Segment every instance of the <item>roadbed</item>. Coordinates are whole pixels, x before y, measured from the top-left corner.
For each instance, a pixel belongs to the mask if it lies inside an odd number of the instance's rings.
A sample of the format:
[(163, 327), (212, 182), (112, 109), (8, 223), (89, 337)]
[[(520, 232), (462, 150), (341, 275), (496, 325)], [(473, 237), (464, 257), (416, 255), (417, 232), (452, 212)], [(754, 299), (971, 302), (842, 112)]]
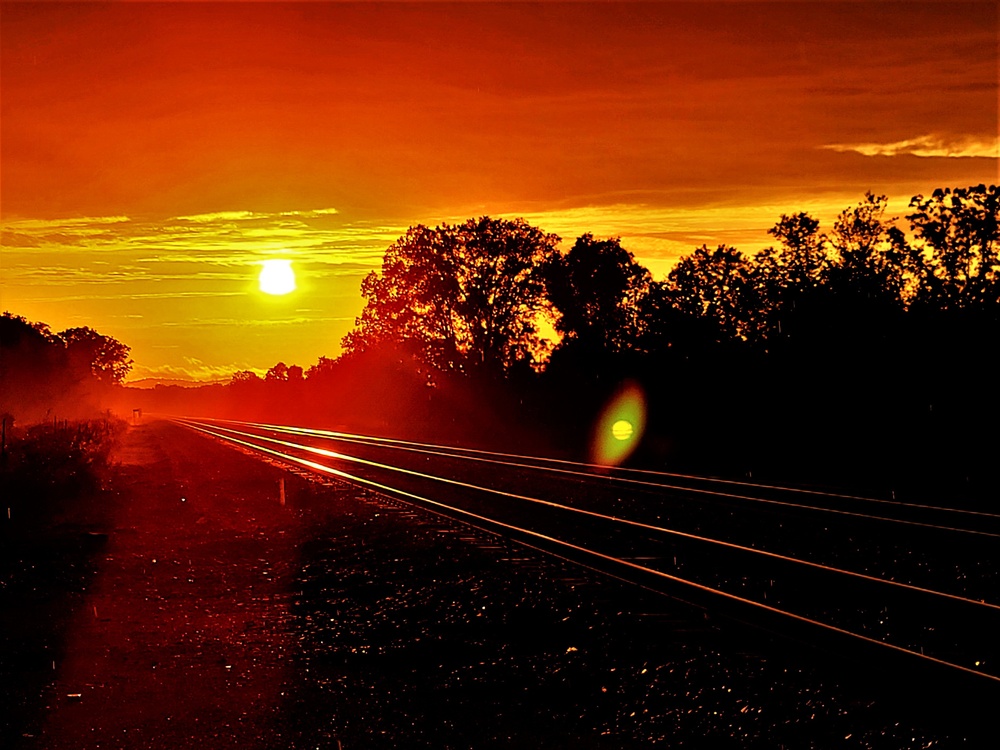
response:
[(50, 553), (25, 563), (0, 593), (4, 746), (30, 748), (164, 748), (622, 748), (632, 747), (843, 748), (980, 747), (967, 728), (932, 716), (918, 717), (878, 695), (847, 686), (793, 649), (776, 654), (772, 644), (740, 639), (695, 608), (538, 555), (532, 551), (421, 513), (356, 487), (303, 477), (165, 421), (131, 426), (116, 451), (105, 487), (75, 510), (55, 520), (37, 542)]

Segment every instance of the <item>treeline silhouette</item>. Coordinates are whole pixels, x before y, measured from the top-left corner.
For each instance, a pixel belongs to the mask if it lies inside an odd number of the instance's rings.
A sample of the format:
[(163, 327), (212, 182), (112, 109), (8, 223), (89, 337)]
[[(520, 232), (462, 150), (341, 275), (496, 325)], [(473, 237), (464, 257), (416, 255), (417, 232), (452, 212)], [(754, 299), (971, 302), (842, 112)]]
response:
[(77, 327), (54, 333), (46, 323), (30, 321), (6, 311), (0, 315), (0, 411), (7, 429), (16, 421), (26, 424), (52, 419), (74, 419), (94, 417), (100, 412), (110, 392), (124, 380), (131, 368), (130, 348), (113, 337), (101, 334), (88, 327)]
[(681, 259), (665, 280), (657, 281), (616, 238), (600, 239), (585, 233), (566, 251), (558, 238), (523, 221), (479, 217), (457, 225), (415, 226), (386, 250), (381, 268), (365, 277), (361, 288), (366, 304), (336, 359), (322, 357), (308, 368), (278, 363), (262, 377), (250, 371), (235, 373), (230, 384), (191, 389), (163, 387), (129, 396), (137, 405), (157, 411), (290, 421), (402, 437), (458, 442), (587, 458), (591, 427), (606, 402), (626, 382), (646, 392), (646, 433), (630, 462), (675, 470), (853, 485), (926, 494), (940, 490), (984, 496), (994, 491), (1000, 405), (995, 359), (1000, 338), (1000, 275), (997, 186), (978, 185), (915, 196), (904, 218), (886, 216), (886, 197), (869, 193), (825, 230), (807, 212), (781, 216), (770, 232), (773, 245), (749, 257), (730, 245), (702, 246)]
[[(638, 383), (648, 395), (647, 433), (632, 462), (677, 469), (851, 483), (960, 487), (971, 494), (993, 485), (998, 407), (995, 358), (1000, 329), (997, 186), (980, 185), (913, 197), (905, 223), (886, 215), (886, 197), (868, 193), (825, 232), (808, 213), (783, 215), (770, 231), (775, 244), (751, 257), (728, 245), (699, 248), (682, 259), (664, 281), (655, 281), (616, 237), (602, 240), (585, 233), (564, 253), (557, 237), (523, 222), (480, 217), (455, 226), (415, 226), (386, 250), (382, 266), (361, 283), (366, 305), (336, 360), (323, 357), (309, 369), (279, 363), (262, 378), (251, 372), (236, 373), (228, 386), (217, 386), (205, 410), (259, 418), (278, 417), (391, 435), (554, 451), (585, 459), (591, 426), (605, 401), (626, 381)], [(558, 340), (542, 335), (547, 322)]]

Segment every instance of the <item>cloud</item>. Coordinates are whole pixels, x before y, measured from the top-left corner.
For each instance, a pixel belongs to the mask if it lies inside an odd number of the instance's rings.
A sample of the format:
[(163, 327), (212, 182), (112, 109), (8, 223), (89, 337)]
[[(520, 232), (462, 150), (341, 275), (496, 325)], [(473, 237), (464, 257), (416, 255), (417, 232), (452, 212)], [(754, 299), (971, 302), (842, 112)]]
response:
[[(165, 221), (133, 220), (119, 222), (117, 217), (54, 220), (16, 219), (3, 223), (4, 266), (9, 279), (42, 284), (64, 285), (81, 282), (135, 281), (213, 279), (223, 282), (239, 282), (247, 276), (247, 268), (257, 266), (262, 259), (276, 256), (290, 259), (314, 277), (362, 275), (380, 263), (385, 248), (405, 232), (405, 227), (365, 222), (344, 222), (334, 207), (269, 213), (246, 211), (227, 211), (171, 218)], [(107, 260), (112, 267), (94, 267)]]
[(115, 301), (164, 300), (195, 299), (216, 299), (226, 297), (242, 297), (246, 295), (242, 292), (212, 291), (199, 292), (195, 291), (176, 291), (178, 292), (99, 294), (84, 293), (56, 296), (51, 295), (39, 296), (24, 296), (21, 301), (28, 302), (82, 302)]
[(222, 211), (217, 212), (175, 217), (173, 221), (181, 221), (197, 223), (213, 223), (223, 221), (227, 222), (259, 218), (264, 218), (264, 215), (256, 214), (251, 211)]
[(313, 218), (321, 216), (335, 215), (340, 212), (334, 208), (326, 208), (324, 209), (319, 209), (300, 211), (293, 211), (281, 212), (279, 216), (289, 216), (305, 218)]
[(202, 384), (220, 382), (228, 382), (235, 371), (250, 370), (262, 376), (265, 374), (266, 370), (241, 363), (218, 365), (207, 364), (197, 360), (186, 358), (186, 365), (135, 366), (126, 382), (127, 385), (146, 380), (187, 381), (193, 384)]
[(174, 221), (201, 224), (210, 224), (222, 222), (247, 221), (263, 221), (272, 220), (278, 217), (311, 218), (338, 215), (339, 211), (335, 207), (317, 209), (284, 211), (275, 213), (259, 212), (244, 210), (214, 212), (174, 217), (168, 221)]
[(42, 245), (42, 240), (25, 234), (5, 230), (0, 233), (0, 247), (6, 247), (10, 248), (19, 247), (38, 247)]
[(260, 327), (284, 327), (320, 323), (353, 321), (355, 316), (332, 316), (318, 315), (316, 316), (304, 316), (275, 319), (233, 318), (216, 318), (190, 319), (182, 321), (168, 321), (160, 324), (165, 327), (174, 328), (222, 327), (234, 329)]
[(93, 216), (91, 217), (83, 217), (52, 219), (24, 218), (3, 222), (8, 226), (15, 225), (24, 230), (40, 230), (56, 228), (62, 229), (80, 227), (90, 227), (94, 225), (103, 225), (127, 223), (132, 221), (128, 216)]
[(966, 136), (945, 136), (930, 134), (905, 140), (886, 143), (830, 144), (819, 147), (837, 152), (854, 152), (867, 156), (886, 156), (909, 155), (920, 157), (955, 158), (1000, 158), (1000, 140), (996, 137)]

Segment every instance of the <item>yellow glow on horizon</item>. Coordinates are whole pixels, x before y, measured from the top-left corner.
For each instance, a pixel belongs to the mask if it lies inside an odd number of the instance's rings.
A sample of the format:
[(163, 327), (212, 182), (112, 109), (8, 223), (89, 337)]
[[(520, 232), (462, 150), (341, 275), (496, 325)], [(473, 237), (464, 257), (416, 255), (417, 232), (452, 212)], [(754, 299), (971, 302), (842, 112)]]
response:
[(262, 267), (259, 276), (259, 287), (262, 292), (272, 295), (284, 295), (296, 290), (295, 276), (289, 260), (266, 260), (261, 263)]
[[(747, 256), (775, 241), (765, 231), (785, 213), (806, 210), (829, 228), (838, 213), (859, 201), (862, 195), (833, 193), (791, 200), (773, 196), (745, 205), (660, 206), (632, 203), (576, 208), (535, 208), (505, 204), (460, 208), (452, 216), (433, 214), (382, 223), (339, 214), (334, 208), (203, 213), (155, 219), (114, 214), (68, 218), (2, 218), (3, 308), (59, 329), (87, 325), (133, 346), (136, 374), (218, 379), (222, 373), (254, 368), (266, 369), (279, 360), (307, 365), (319, 356), (339, 356), (339, 343), (363, 308), (360, 286), (365, 274), (380, 267), (385, 249), (406, 232), (406, 225), (456, 223), (483, 212), (496, 218), (521, 216), (542, 230), (559, 234), (566, 251), (580, 234), (590, 230), (598, 237), (616, 236), (657, 279), (664, 279), (679, 257), (690, 254), (699, 245), (733, 244)], [(294, 289), (278, 295), (260, 288), (260, 307), (248, 314), (246, 294), (253, 291), (252, 269), (263, 272), (263, 260), (286, 258)], [(934, 188), (932, 184), (890, 191), (888, 215), (905, 215), (908, 196)], [(236, 332), (249, 325), (266, 334), (250, 357)], [(619, 447), (634, 443), (642, 424), (633, 421), (633, 438), (619, 441), (610, 432), (614, 419), (606, 425), (608, 442)], [(559, 340), (551, 321), (537, 320), (540, 332), (552, 344)], [(282, 304), (305, 296), (314, 304), (293, 313)], [(305, 277), (294, 278), (304, 267), (309, 269)]]

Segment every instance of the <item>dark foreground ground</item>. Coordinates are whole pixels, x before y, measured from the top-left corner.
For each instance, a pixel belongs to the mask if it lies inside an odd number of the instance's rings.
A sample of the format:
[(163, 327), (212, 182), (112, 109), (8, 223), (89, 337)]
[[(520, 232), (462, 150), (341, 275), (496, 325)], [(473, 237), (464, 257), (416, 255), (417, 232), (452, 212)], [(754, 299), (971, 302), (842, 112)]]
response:
[(744, 633), (679, 603), (534, 556), (523, 549), (422, 517), (352, 487), (311, 482), (161, 421), (133, 428), (123, 437), (104, 487), (87, 494), (50, 522), (34, 528), (5, 552), (0, 604), (0, 746), (31, 748), (453, 748), (611, 748), (648, 746), (726, 748), (974, 748), (995, 746), (966, 718), (894, 698), (890, 682), (871, 687), (850, 663), (836, 669), (809, 650)]

